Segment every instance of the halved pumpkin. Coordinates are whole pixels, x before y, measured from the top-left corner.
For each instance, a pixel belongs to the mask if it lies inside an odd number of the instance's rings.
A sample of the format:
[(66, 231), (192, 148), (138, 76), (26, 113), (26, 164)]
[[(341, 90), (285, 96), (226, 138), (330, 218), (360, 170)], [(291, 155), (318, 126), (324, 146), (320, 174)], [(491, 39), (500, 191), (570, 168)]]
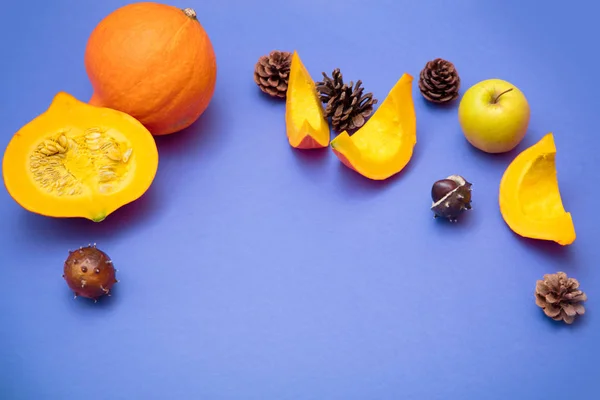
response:
[(140, 122), (127, 114), (116, 110), (89, 105), (61, 91), (54, 98), (49, 108), (24, 126), (13, 136), (5, 151), (2, 166), (4, 183), (11, 197), (26, 210), (50, 217), (81, 217), (99, 222), (120, 207), (137, 199), (145, 193), (153, 181), (158, 167), (158, 152), (153, 136)]
[(553, 241), (563, 245), (568, 245), (574, 242), (576, 235), (571, 213), (565, 211), (560, 194), (555, 161), (556, 149), (553, 134), (549, 133), (539, 141), (522, 152), (509, 164), (502, 177), (499, 188), (499, 203), (501, 215), (511, 230), (523, 237)]
[(286, 94), (286, 132), (290, 145), (295, 148), (304, 149), (324, 148), (328, 146), (330, 141), (330, 132), (329, 125), (324, 116), (324, 112), (321, 103), (314, 81), (305, 67), (296, 51), (294, 51), (292, 57), (288, 86)]
[(345, 131), (341, 133), (330, 142), (333, 151), (343, 164), (371, 180), (384, 180), (400, 172), (410, 161), (416, 141), (416, 116), (412, 94), (412, 87), (413, 77), (405, 73), (397, 82), (385, 99), (372, 116), (362, 127), (351, 136)]

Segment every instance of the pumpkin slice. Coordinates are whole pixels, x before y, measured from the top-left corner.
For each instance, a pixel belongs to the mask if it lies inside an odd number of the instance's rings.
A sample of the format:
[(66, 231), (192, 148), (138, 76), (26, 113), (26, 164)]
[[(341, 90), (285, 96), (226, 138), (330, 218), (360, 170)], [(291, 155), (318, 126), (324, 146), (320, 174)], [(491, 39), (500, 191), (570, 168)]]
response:
[(576, 234), (571, 214), (564, 209), (559, 188), (555, 161), (556, 149), (553, 134), (549, 133), (539, 141), (522, 152), (509, 164), (502, 177), (499, 188), (499, 204), (502, 217), (512, 231), (523, 237), (553, 241), (563, 245), (569, 245), (575, 240)]
[(324, 113), (319, 96), (316, 89), (316, 84), (305, 67), (296, 51), (294, 51), (292, 57), (288, 86), (286, 94), (286, 130), (289, 143), (293, 148), (306, 149), (323, 148), (329, 146), (330, 136), (329, 125), (324, 116)]
[(137, 199), (145, 193), (153, 181), (158, 167), (158, 152), (153, 136), (140, 122), (127, 114), (116, 110), (89, 105), (61, 91), (54, 98), (49, 108), (24, 126), (13, 136), (4, 153), (2, 169), (5, 186), (13, 199), (24, 208), (35, 213), (52, 217), (82, 217), (98, 222), (120, 207)]
[(412, 94), (412, 87), (413, 77), (408, 74), (403, 74), (373, 115), (362, 127), (351, 136), (345, 131), (341, 133), (331, 141), (332, 150), (344, 165), (366, 177), (373, 180), (384, 180), (400, 172), (411, 159), (416, 141), (416, 117)]

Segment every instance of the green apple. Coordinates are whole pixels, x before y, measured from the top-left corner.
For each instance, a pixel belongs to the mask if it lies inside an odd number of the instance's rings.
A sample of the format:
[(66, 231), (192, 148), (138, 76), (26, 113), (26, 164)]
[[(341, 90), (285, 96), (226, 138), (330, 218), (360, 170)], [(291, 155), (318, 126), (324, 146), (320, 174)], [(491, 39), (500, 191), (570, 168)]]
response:
[(489, 153), (501, 153), (510, 151), (521, 142), (527, 131), (530, 118), (530, 107), (524, 94), (515, 85), (500, 79), (489, 79), (477, 83), (468, 89), (464, 94), (459, 105), (458, 116), (462, 131), (469, 143), (480, 150)]

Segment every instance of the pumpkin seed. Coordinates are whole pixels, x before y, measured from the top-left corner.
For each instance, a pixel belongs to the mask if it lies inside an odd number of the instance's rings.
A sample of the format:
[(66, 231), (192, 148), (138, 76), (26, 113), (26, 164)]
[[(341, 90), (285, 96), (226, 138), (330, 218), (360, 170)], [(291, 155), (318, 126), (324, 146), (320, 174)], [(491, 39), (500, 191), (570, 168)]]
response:
[(99, 174), (99, 180), (102, 182), (107, 182), (114, 179), (118, 177), (118, 176), (115, 172), (108, 170), (104, 170), (106, 171), (101, 171)]
[(121, 153), (117, 149), (113, 147), (108, 151), (106, 155), (110, 160), (115, 161), (121, 161)]
[(98, 133), (102, 133), (103, 132), (101, 128), (97, 127), (90, 127), (85, 130), (86, 134)]
[(58, 138), (58, 142), (60, 146), (66, 149), (67, 147), (68, 149), (68, 141), (67, 137), (63, 134)]
[(91, 139), (89, 140), (97, 139), (101, 137), (101, 134), (98, 132), (93, 132), (86, 135), (86, 139)]
[(122, 161), (125, 163), (127, 163), (130, 158), (131, 155), (133, 150), (132, 148), (128, 148), (128, 149), (123, 155)]
[(114, 148), (114, 144), (113, 143), (109, 141), (105, 141), (101, 146), (101, 150), (106, 151), (107, 151), (112, 148)]

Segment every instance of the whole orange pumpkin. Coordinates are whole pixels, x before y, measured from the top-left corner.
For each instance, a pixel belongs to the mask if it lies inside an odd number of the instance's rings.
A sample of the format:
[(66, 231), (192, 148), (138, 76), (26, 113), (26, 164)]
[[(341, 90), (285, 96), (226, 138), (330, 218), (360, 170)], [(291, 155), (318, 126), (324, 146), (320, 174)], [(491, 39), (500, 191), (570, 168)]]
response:
[(141, 2), (126, 5), (112, 12), (97, 25), (89, 37), (85, 54), (85, 67), (94, 91), (89, 103), (93, 105), (113, 108), (135, 117), (154, 135), (166, 135), (182, 130), (196, 121), (209, 105), (216, 85), (217, 67), (215, 53), (209, 37), (197, 18), (194, 9), (180, 9), (173, 6), (151, 2)]

